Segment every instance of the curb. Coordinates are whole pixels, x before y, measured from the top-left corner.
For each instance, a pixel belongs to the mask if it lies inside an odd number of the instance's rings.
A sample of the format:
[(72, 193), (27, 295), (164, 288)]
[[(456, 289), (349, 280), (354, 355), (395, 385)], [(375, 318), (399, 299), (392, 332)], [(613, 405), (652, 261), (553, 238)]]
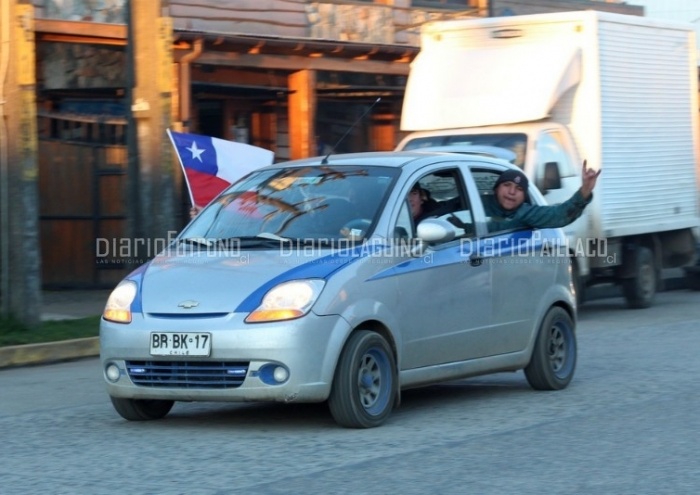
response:
[(94, 357), (99, 356), (99, 337), (88, 337), (90, 338), (75, 339), (49, 343), (43, 343), (2, 347), (0, 349), (0, 369), (10, 367), (43, 364), (89, 357)]

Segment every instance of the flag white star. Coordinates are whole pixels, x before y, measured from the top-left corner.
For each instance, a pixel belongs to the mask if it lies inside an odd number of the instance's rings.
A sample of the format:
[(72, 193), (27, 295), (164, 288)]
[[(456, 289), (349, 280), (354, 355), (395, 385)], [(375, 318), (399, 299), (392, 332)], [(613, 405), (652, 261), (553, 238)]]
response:
[(186, 149), (190, 151), (192, 154), (192, 159), (197, 159), (201, 162), (202, 162), (201, 155), (205, 150), (206, 149), (198, 149), (196, 142), (193, 141), (191, 147), (187, 148)]

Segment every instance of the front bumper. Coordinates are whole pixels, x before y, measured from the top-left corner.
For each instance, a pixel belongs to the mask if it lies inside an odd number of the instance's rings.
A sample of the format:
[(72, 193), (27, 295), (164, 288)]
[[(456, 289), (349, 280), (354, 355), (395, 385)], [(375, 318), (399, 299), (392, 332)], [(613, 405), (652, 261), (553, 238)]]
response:
[[(346, 321), (338, 316), (320, 316), (310, 313), (304, 317), (292, 321), (258, 324), (244, 324), (243, 315), (233, 314), (218, 318), (156, 318), (137, 315), (130, 324), (118, 324), (102, 320), (100, 330), (100, 357), (108, 394), (113, 397), (139, 399), (159, 399), (181, 401), (245, 401), (320, 402), (328, 398), (337, 361), (350, 329)], [(171, 357), (150, 356), (150, 332), (207, 332), (211, 334), (212, 347), (210, 357), (175, 356)], [(286, 369), (289, 376), (279, 384), (272, 377), (272, 370), (278, 367)], [(212, 374), (205, 387), (191, 378), (202, 373)]]

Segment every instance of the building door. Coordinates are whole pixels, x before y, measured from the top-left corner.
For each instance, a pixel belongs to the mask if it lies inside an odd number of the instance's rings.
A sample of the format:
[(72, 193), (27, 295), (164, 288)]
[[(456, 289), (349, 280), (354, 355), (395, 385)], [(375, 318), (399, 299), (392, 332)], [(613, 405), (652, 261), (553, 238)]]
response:
[(74, 288), (110, 288), (137, 266), (131, 252), (133, 248), (127, 237), (126, 228), (127, 215), (126, 200), (127, 172), (126, 121), (121, 118), (94, 118), (87, 116), (62, 116), (54, 114), (39, 116), (39, 205), (43, 284), (45, 289)]

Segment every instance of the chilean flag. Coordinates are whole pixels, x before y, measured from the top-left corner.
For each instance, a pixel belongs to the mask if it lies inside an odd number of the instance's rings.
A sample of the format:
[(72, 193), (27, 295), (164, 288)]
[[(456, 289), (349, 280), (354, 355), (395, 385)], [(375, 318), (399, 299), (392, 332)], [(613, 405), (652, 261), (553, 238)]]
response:
[(205, 206), (209, 203), (222, 191), (231, 184), (253, 170), (271, 164), (274, 158), (274, 152), (246, 144), (229, 141), (207, 136), (175, 132), (168, 129), (168, 134), (175, 149), (184, 172), (192, 204), (201, 207)]

